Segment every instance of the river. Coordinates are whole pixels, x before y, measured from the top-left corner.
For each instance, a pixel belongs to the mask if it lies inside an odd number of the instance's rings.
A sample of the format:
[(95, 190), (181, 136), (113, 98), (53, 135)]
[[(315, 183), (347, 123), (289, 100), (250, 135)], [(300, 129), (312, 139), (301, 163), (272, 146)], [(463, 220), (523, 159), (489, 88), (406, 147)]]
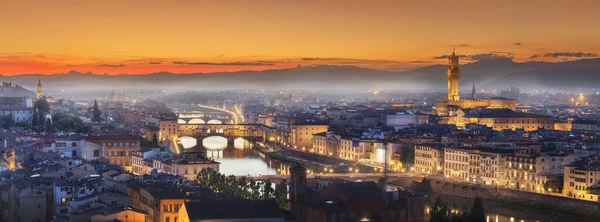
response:
[[(207, 158), (212, 158), (221, 163), (220, 168), (220, 172), (227, 175), (246, 176), (254, 176), (284, 174), (289, 174), (289, 169), (292, 164), (269, 158), (253, 148), (251, 143), (244, 139), (239, 138), (230, 143), (224, 138), (208, 137), (202, 145), (206, 151)], [(526, 211), (522, 209), (509, 207), (495, 203), (492, 201), (484, 200), (484, 207), (487, 217), (487, 222), (557, 222), (586, 221), (586, 219), (569, 217), (571, 216), (557, 215), (551, 212)], [(438, 196), (447, 203), (454, 209), (462, 212), (469, 211), (473, 204), (474, 200), (472, 199), (440, 194), (434, 194), (427, 197), (431, 203)], [(426, 211), (429, 211), (427, 206)]]

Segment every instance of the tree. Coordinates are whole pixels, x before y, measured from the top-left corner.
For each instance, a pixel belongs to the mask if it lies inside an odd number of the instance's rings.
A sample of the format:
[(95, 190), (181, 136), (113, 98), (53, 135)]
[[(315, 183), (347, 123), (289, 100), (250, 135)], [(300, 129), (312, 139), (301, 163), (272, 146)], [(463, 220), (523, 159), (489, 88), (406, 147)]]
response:
[(475, 201), (470, 212), (469, 222), (485, 222), (485, 215), (482, 198), (476, 196)]
[(31, 127), (31, 124), (29, 122), (25, 121), (21, 121), (17, 123), (16, 126), (19, 127), (25, 128), (27, 129)]
[(95, 98), (94, 102), (93, 109), (92, 121), (95, 122), (101, 122), (101, 112), (98, 107), (97, 101)]
[(8, 129), (10, 127), (14, 126), (15, 123), (12, 117), (12, 115), (5, 115), (7, 116), (3, 116), (1, 120), (2, 124), (2, 128), (4, 128)]
[(232, 175), (228, 176), (219, 173), (215, 170), (211, 168), (205, 168), (200, 171), (197, 176), (197, 181), (201, 187), (212, 189), (216, 193), (224, 193), (241, 197), (245, 199), (256, 200), (274, 200), (282, 209), (287, 209), (288, 205), (286, 196), (273, 189), (271, 181), (256, 181), (252, 180), (248, 181), (246, 177), (240, 177), (239, 179)]
[(429, 213), (430, 215), (430, 222), (463, 222), (468, 220), (465, 220), (466, 214), (458, 213), (457, 213), (449, 208), (447, 204), (442, 201), (440, 197), (437, 197), (434, 202), (431, 206), (431, 209)]
[(50, 112), (50, 106), (48, 102), (44, 99), (39, 99), (41, 100), (37, 100), (34, 105), (34, 109), (36, 109), (40, 112), (46, 112), (46, 113)]

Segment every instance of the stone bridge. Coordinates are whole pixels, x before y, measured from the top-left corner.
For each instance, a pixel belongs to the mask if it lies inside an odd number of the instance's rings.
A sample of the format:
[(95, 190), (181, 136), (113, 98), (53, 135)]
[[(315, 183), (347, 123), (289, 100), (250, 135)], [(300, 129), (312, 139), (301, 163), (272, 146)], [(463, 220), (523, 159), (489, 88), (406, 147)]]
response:
[(179, 124), (178, 136), (203, 137), (213, 136), (234, 137), (253, 137), (257, 138), (259, 137), (265, 139), (270, 138), (271, 133), (274, 133), (274, 129), (264, 125), (260, 124)]
[(223, 145), (226, 140), (226, 145), (234, 145), (234, 141), (239, 138), (243, 138), (248, 140), (264, 142), (268, 139), (271, 139), (272, 131), (274, 134), (274, 129), (270, 127), (260, 124), (178, 124), (179, 129), (177, 137), (174, 141), (175, 153), (180, 153), (187, 149), (182, 146), (178, 145), (178, 141), (183, 144), (183, 140), (191, 141), (197, 145), (194, 146), (203, 146), (207, 148), (204, 143), (205, 139), (220, 140), (219, 144)]
[(192, 124), (196, 125), (201, 124), (232, 124), (233, 120), (229, 114), (221, 112), (213, 112), (209, 113), (178, 113), (178, 124), (184, 124), (182, 125)]

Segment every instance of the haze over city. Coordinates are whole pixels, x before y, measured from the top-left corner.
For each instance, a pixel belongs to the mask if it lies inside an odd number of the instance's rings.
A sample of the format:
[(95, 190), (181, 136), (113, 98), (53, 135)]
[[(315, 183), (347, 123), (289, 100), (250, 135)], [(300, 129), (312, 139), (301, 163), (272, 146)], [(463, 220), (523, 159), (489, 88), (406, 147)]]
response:
[(106, 0), (102, 1), (60, 0), (27, 0), (0, 2), (0, 221), (91, 222), (204, 222), (212, 221), (327, 222), (364, 221), (403, 222), (541, 222), (600, 221), (600, 28), (600, 1), (525, 0), (521, 1), (442, 0), (420, 1), (320, 1)]

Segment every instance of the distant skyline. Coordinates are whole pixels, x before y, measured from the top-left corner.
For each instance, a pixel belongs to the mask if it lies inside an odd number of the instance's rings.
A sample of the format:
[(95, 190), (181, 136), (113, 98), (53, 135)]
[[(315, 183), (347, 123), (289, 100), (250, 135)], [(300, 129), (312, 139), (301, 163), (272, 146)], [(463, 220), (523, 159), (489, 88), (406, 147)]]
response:
[(600, 57), (600, 18), (598, 11), (600, 0), (580, 0), (576, 2), (544, 0), (504, 1), (482, 1), (476, 0), (436, 1), (284, 1), (268, 0), (246, 1), (209, 1), (115, 0), (93, 1), (63, 0), (28, 0), (0, 3), (0, 75), (25, 74), (56, 74), (76, 70), (80, 72), (142, 74), (159, 72), (190, 73), (234, 72), (244, 70), (262, 70), (288, 68), (300, 65), (350, 65), (389, 71), (399, 71), (424, 66), (444, 63), (454, 47), (463, 64), (483, 59), (510, 58), (517, 62), (536, 61), (554, 62)]

